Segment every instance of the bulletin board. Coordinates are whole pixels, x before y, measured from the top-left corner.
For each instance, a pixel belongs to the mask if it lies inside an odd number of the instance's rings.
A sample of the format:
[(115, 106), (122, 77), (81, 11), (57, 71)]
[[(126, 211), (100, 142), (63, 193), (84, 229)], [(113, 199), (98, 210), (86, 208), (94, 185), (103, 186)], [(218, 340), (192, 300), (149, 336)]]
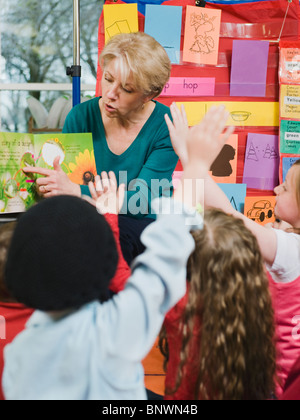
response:
[[(218, 1), (170, 0), (160, 3), (153, 1), (137, 3), (110, 0), (106, 0), (99, 22), (98, 49), (100, 54), (106, 41), (107, 29), (107, 6), (116, 7), (123, 5), (131, 8), (136, 14), (136, 24), (139, 31), (144, 31), (155, 37), (166, 49), (172, 62), (171, 79), (157, 101), (169, 106), (173, 102), (185, 104), (190, 126), (198, 123), (212, 104), (224, 104), (230, 113), (230, 124), (235, 125), (236, 130), (229, 146), (235, 150), (235, 158), (230, 163), (232, 170), (230, 174), (225, 170), (229, 160), (220, 160), (219, 167), (211, 172), (215, 179), (227, 194), (237, 209), (251, 216), (257, 202), (266, 209), (264, 215), (272, 213), (266, 212), (274, 197), (273, 189), (282, 178), (282, 155), (280, 147), (280, 135), (281, 119), (279, 71), (280, 45), (284, 42), (297, 42), (300, 38), (300, 9), (298, 0), (232, 1)], [(101, 96), (101, 69), (98, 64), (96, 96)], [(115, 23), (109, 26), (110, 31), (125, 32), (129, 30), (119, 25), (117, 29)], [(257, 212), (258, 223), (265, 223), (268, 218)], [(179, 174), (183, 167), (179, 161), (175, 172)], [(246, 210), (245, 196), (250, 203), (250, 210)], [(205, 28), (201, 35), (199, 27)], [(201, 55), (201, 59), (196, 59), (197, 55)], [(223, 174), (220, 168), (223, 164)], [(201, 47), (201, 54), (197, 54)]]

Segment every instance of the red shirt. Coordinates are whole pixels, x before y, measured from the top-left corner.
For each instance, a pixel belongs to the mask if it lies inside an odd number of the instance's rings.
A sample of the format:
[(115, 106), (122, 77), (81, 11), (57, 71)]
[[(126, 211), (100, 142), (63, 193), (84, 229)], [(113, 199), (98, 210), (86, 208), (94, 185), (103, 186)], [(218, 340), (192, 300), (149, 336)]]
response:
[(4, 364), (3, 356), (3, 352), (4, 348), (7, 344), (11, 343), (16, 336), (18, 334), (23, 330), (27, 321), (33, 312), (33, 310), (26, 307), (21, 304), (17, 303), (6, 303), (0, 302), (1, 329), (0, 330), (0, 400), (4, 400), (4, 397), (2, 389), (2, 376)]
[(295, 363), (286, 382), (283, 394), (280, 398), (280, 400), (300, 400), (300, 356), (298, 360), (296, 363)]
[[(165, 386), (166, 391), (169, 389), (173, 390), (176, 383), (177, 375), (180, 363), (180, 356), (182, 344), (182, 333), (179, 326), (186, 307), (188, 296), (188, 292), (178, 303), (176, 306), (169, 311), (165, 318), (164, 325), (166, 329), (169, 352), (169, 358), (166, 375)], [(198, 317), (195, 322), (193, 338), (191, 340), (191, 348), (189, 354), (188, 359), (183, 368), (182, 382), (176, 392), (171, 395), (165, 394), (164, 400), (195, 400), (195, 390), (199, 367), (200, 325)]]

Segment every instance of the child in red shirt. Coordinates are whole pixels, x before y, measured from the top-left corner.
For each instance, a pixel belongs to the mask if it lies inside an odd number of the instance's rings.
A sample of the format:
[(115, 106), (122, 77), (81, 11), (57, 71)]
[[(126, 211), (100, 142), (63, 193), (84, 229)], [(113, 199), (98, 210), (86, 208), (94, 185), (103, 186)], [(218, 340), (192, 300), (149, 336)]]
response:
[(241, 221), (218, 210), (209, 210), (205, 212), (203, 231), (193, 232), (196, 247), (188, 262), (188, 293), (166, 316), (164, 324), (165, 332), (161, 338), (167, 346), (161, 346), (167, 359), (165, 399), (170, 400), (217, 399), (224, 400), (262, 400), (270, 398), (275, 391), (276, 353), (274, 338), (275, 327), (271, 298), (263, 262), (256, 239)]
[(3, 282), (5, 261), (6, 261), (6, 255), (15, 226), (15, 222), (0, 225), (0, 400), (4, 400), (1, 383), (2, 374), (4, 365), (3, 356), (3, 350), (6, 345), (13, 341), (16, 335), (23, 330), (27, 321), (33, 312), (33, 310), (28, 308), (12, 299), (8, 293)]

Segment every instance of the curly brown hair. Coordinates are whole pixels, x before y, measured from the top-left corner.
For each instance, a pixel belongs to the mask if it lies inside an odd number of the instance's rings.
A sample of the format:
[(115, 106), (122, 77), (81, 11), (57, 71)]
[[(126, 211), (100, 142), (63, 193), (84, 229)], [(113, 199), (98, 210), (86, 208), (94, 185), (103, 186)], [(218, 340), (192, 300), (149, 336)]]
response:
[[(248, 399), (253, 400), (263, 400), (271, 397), (276, 385), (276, 360), (274, 316), (268, 282), (263, 261), (256, 238), (252, 234), (245, 226), (243, 221), (216, 209), (206, 211), (203, 230), (193, 233), (196, 247), (188, 262), (188, 269), (190, 285), (187, 304), (180, 328), (182, 335), (182, 346), (175, 390), (166, 390), (166, 393), (174, 393), (179, 387), (182, 379), (183, 369), (188, 359), (193, 343), (192, 337), (201, 337), (197, 348), (198, 358), (197, 367), (199, 367), (195, 389), (195, 399), (234, 400)], [(198, 328), (200, 319), (200, 334), (195, 334), (195, 328)]]
[(16, 226), (16, 222), (12, 222), (8, 223), (0, 224), (0, 302), (16, 302), (10, 295), (4, 283), (4, 274), (7, 254), (13, 234)]

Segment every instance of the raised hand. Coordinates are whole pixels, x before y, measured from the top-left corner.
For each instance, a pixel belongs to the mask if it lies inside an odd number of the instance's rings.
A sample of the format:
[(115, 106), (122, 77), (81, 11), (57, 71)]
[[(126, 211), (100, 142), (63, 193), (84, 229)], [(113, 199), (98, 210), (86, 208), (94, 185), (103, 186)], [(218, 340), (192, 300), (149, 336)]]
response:
[(125, 191), (125, 185), (121, 184), (118, 189), (116, 177), (114, 172), (110, 171), (109, 173), (105, 172), (101, 172), (101, 178), (98, 174), (95, 178), (95, 183), (89, 182), (89, 188), (92, 198), (92, 204), (95, 205), (99, 213), (103, 214), (108, 213), (115, 214), (119, 214), (122, 207), (124, 201)]
[(172, 122), (167, 114), (165, 115), (165, 119), (168, 127), (173, 148), (175, 152), (179, 158), (181, 163), (184, 168), (188, 162), (188, 156), (186, 144), (187, 138), (189, 132), (189, 128), (186, 114), (185, 110), (184, 105), (181, 105), (181, 111), (174, 102), (170, 108), (173, 120), (173, 124)]
[(183, 104), (180, 111), (175, 104), (171, 104), (171, 115), (172, 113), (173, 123), (167, 115), (165, 117), (170, 134), (172, 145), (180, 160), (184, 169), (188, 163), (197, 161), (202, 163), (209, 169), (212, 164), (231, 134), (234, 132), (234, 127), (229, 127), (224, 132), (229, 115), (224, 106), (217, 107), (213, 105), (199, 124), (189, 128)]

